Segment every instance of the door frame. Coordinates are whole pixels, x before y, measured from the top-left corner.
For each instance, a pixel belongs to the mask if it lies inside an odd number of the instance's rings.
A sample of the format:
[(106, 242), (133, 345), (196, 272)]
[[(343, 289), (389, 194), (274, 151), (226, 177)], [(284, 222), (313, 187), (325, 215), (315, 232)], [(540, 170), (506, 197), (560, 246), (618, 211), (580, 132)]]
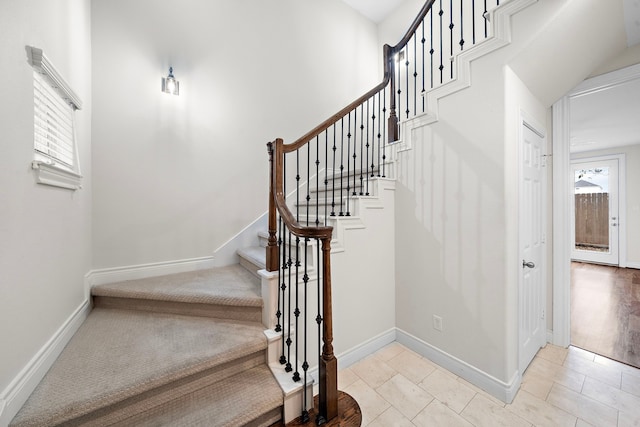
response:
[[(618, 266), (623, 268), (627, 266), (626, 261), (626, 185), (625, 187), (626, 180), (621, 178), (626, 176), (625, 163), (626, 165), (626, 157), (624, 153), (598, 156), (590, 156), (586, 153), (584, 153), (586, 157), (577, 157), (570, 155), (569, 173), (573, 169), (572, 164), (578, 162), (582, 163), (591, 162), (599, 162), (604, 161), (617, 160), (617, 191), (616, 198), (618, 214), (617, 216), (618, 240)], [(572, 191), (574, 191), (575, 186), (573, 182), (570, 182), (569, 198), (572, 199)], [(570, 212), (569, 216), (571, 224), (573, 224), (572, 214), (575, 210), (571, 206), (571, 199), (570, 202)], [(570, 228), (570, 244), (573, 245), (574, 243), (573, 233)]]
[[(544, 314), (540, 320), (540, 325), (542, 333), (540, 347), (544, 346), (546, 342), (546, 319), (547, 289), (548, 285), (547, 278), (547, 241), (546, 237), (547, 225), (547, 185), (548, 167), (546, 127), (539, 123), (525, 111), (520, 110), (518, 125), (518, 219), (518, 263), (524, 259), (522, 228), (522, 190), (524, 175), (522, 163), (524, 154), (523, 150), (524, 140), (523, 126), (527, 127), (542, 139), (541, 148), (541, 160), (543, 170), (541, 180), (541, 188), (540, 225), (543, 236), (542, 241), (542, 252), (540, 261), (541, 289), (541, 305)], [(520, 373), (524, 372), (527, 366), (523, 366), (520, 330), (522, 312), (518, 309), (518, 368)], [(522, 289), (524, 280), (522, 269), (519, 263), (518, 290)], [(523, 295), (518, 291), (518, 307), (521, 306)]]
[[(552, 216), (553, 226), (553, 324), (552, 343), (559, 346), (566, 347), (570, 345), (570, 284), (571, 277), (570, 266), (571, 250), (570, 221), (570, 186), (566, 185), (570, 174), (570, 102), (572, 98), (601, 90), (640, 78), (640, 65), (636, 65), (589, 79), (584, 81), (566, 95), (553, 104), (552, 111), (553, 127), (552, 131), (553, 139), (553, 212)], [(626, 246), (620, 244), (619, 253), (619, 267), (626, 267)], [(623, 170), (619, 168), (620, 184), (624, 190), (626, 183), (625, 176)], [(621, 221), (620, 234), (626, 234), (626, 224)], [(619, 205), (619, 213), (623, 212), (626, 201)]]

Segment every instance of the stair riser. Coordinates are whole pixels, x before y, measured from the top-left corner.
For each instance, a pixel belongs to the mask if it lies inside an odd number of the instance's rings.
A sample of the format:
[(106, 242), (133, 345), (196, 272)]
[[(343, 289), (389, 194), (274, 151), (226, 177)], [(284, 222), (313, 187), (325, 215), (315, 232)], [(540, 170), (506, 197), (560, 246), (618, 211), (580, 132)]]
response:
[(173, 400), (178, 399), (191, 393), (231, 377), (244, 371), (265, 363), (265, 353), (261, 351), (202, 372), (186, 377), (177, 380), (128, 399), (106, 407), (70, 421), (63, 425), (101, 426), (110, 425), (126, 427), (131, 426), (132, 417), (144, 417), (152, 413), (154, 409)]
[(262, 311), (261, 307), (226, 306), (213, 304), (187, 303), (139, 299), (97, 296), (93, 296), (94, 307), (126, 309), (127, 310), (135, 310), (173, 314), (216, 318), (223, 319), (244, 321), (261, 322), (262, 318)]

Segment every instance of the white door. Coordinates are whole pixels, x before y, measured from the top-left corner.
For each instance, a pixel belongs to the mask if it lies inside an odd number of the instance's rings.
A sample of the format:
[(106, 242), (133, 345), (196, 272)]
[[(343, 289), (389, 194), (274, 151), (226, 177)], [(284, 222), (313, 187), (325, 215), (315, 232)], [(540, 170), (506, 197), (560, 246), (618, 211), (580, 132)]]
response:
[(546, 335), (544, 307), (546, 303), (545, 274), (544, 264), (545, 260), (544, 221), (545, 170), (543, 153), (544, 137), (524, 122), (521, 125), (520, 157), (521, 161), (520, 200), (520, 254), (519, 267), (521, 272), (519, 282), (519, 363), (520, 373), (524, 371), (540, 348), (545, 345)]
[(619, 265), (619, 232), (618, 197), (618, 159), (586, 161), (589, 159), (571, 161), (572, 183), (572, 192), (575, 201), (571, 205), (571, 237), (572, 247), (571, 256), (572, 260), (615, 265)]

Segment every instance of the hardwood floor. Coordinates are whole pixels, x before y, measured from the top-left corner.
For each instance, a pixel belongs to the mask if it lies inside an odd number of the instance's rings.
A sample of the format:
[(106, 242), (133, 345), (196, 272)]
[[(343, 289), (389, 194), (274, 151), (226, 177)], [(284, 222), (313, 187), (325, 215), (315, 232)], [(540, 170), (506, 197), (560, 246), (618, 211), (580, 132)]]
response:
[(572, 262), (571, 269), (571, 341), (572, 345), (636, 367), (640, 367), (640, 270), (576, 262)]

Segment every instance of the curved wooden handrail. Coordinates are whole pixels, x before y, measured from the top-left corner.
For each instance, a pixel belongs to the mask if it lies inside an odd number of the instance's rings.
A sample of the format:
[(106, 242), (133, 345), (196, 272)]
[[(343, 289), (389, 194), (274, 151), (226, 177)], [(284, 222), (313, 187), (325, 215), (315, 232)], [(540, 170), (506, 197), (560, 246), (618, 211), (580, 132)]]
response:
[(431, 8), (435, 0), (428, 0), (425, 4), (404, 36), (392, 49), (394, 54), (401, 50), (407, 44), (422, 22)]
[(287, 227), (295, 236), (302, 238), (307, 238), (330, 239), (332, 234), (333, 227), (329, 226), (304, 226), (298, 223), (294, 216), (286, 204), (286, 199), (284, 194), (283, 177), (283, 162), (284, 154), (283, 150), (284, 144), (282, 139), (278, 138), (273, 142), (268, 142), (269, 151), (272, 164), (272, 198), (275, 206)]
[(294, 151), (303, 146), (322, 132), (337, 122), (343, 117), (350, 112), (387, 86), (393, 74), (394, 65), (393, 63), (394, 55), (405, 47), (415, 32), (430, 10), (435, 0), (428, 0), (422, 8), (408, 30), (400, 41), (395, 46), (383, 45), (383, 58), (384, 74), (383, 81), (348, 105), (330, 117), (310, 131), (292, 143), (282, 145), (285, 153)]

